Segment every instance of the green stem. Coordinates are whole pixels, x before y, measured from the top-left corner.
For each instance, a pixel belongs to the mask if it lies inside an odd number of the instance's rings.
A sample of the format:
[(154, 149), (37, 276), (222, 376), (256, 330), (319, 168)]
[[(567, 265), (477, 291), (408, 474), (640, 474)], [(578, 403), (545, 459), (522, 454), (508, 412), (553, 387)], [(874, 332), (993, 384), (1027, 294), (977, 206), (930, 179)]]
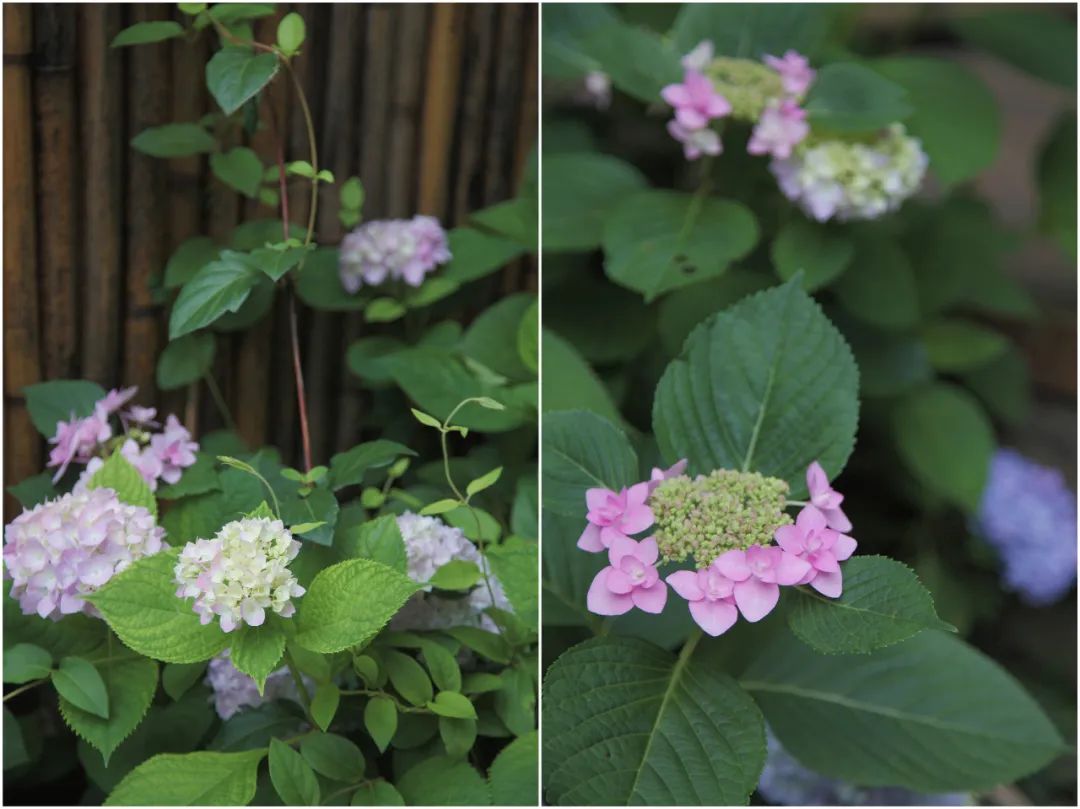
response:
[(4, 695), (3, 698), (3, 703), (14, 697), (50, 680), (51, 679), (47, 677), (30, 682), (19, 687)]
[(207, 372), (204, 376), (208, 388), (219, 412), (228, 429), (231, 431), (236, 431), (236, 426), (228, 406), (220, 389), (211, 373)]
[(290, 652), (286, 649), (284, 656), (285, 663), (293, 679), (300, 696), (301, 701), (309, 720), (315, 725), (316, 724), (311, 713), (311, 698), (303, 681), (302, 676), (294, 661)]
[(393, 695), (383, 691), (368, 689), (356, 689), (352, 690), (340, 690), (341, 696), (357, 696), (380, 697), (387, 698), (394, 702), (399, 712), (407, 713), (428, 714), (433, 714), (434, 712), (424, 707), (406, 705), (399, 700)]

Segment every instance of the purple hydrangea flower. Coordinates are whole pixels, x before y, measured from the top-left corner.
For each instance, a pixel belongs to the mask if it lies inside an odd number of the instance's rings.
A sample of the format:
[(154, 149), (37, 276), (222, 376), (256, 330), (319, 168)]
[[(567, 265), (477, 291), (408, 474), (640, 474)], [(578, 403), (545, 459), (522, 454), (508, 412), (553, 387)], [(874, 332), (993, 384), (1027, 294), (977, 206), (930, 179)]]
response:
[(378, 285), (388, 280), (402, 280), (411, 286), (419, 286), (427, 273), (451, 259), (446, 234), (436, 218), (418, 215), (411, 219), (379, 220), (368, 222), (346, 235), (341, 244), (339, 259), (339, 273), (343, 287), (352, 295), (365, 285)]
[(299, 702), (299, 694), (294, 681), (285, 666), (267, 676), (261, 696), (254, 679), (238, 670), (231, 662), (228, 650), (211, 660), (208, 664), (206, 682), (211, 689), (215, 710), (224, 721), (245, 708), (255, 707), (276, 699), (288, 699)]
[(768, 756), (758, 784), (758, 791), (765, 800), (774, 805), (839, 806), (885, 805), (890, 806), (962, 806), (971, 804), (970, 794), (966, 793), (923, 794), (899, 787), (860, 787), (819, 774), (805, 767), (785, 751), (771, 731), (767, 727)]
[(112, 489), (101, 488), (68, 494), (25, 511), (6, 527), (3, 555), (6, 575), (14, 581), (10, 595), (19, 601), (23, 613), (58, 620), (64, 615), (81, 612), (97, 617), (97, 610), (83, 598), (98, 589), (115, 575), (140, 558), (154, 554), (168, 546), (163, 542), (164, 532), (147, 509), (122, 503)]
[(1077, 499), (1058, 470), (1039, 465), (1012, 449), (1001, 449), (994, 455), (979, 510), (973, 522), (975, 530), (995, 548), (1002, 561), (1005, 587), (1031, 606), (1044, 606), (1060, 600), (1075, 584), (1077, 569)]

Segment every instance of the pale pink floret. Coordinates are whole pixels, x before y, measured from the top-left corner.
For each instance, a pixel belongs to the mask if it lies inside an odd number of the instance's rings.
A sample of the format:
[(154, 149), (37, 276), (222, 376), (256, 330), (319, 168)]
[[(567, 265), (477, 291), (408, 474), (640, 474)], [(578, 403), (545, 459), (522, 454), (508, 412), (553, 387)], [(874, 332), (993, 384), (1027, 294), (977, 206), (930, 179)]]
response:
[(716, 91), (710, 79), (698, 71), (686, 70), (682, 84), (666, 85), (661, 92), (662, 99), (674, 108), (676, 121), (688, 130), (698, 130), (706, 127), (711, 120), (725, 116), (731, 112), (731, 106), (725, 97)]
[(195, 452), (199, 449), (199, 444), (191, 440), (191, 434), (178, 420), (175, 415), (169, 414), (163, 432), (152, 436), (149, 449), (161, 464), (161, 471), (159, 475), (166, 483), (173, 484), (179, 481), (182, 475), (182, 470), (196, 462)]
[(602, 569), (593, 580), (587, 595), (587, 606), (591, 612), (601, 615), (621, 615), (636, 607), (648, 613), (657, 614), (663, 611), (667, 597), (667, 586), (659, 577), (655, 564), (659, 555), (658, 547), (654, 538), (649, 537), (638, 542), (625, 537), (618, 537), (613, 543), (609, 551), (610, 565)]
[(808, 584), (823, 595), (834, 598), (842, 594), (842, 575), (839, 562), (849, 559), (858, 545), (853, 538), (828, 528), (824, 514), (812, 505), (801, 509), (794, 525), (779, 526), (775, 533), (775, 538), (783, 550), (804, 560), (810, 565), (810, 569), (798, 583)]
[(816, 76), (816, 71), (810, 67), (808, 59), (794, 50), (788, 50), (781, 58), (769, 55), (764, 56), (764, 63), (774, 69), (780, 76), (784, 91), (792, 95), (801, 97), (810, 87)]
[(694, 620), (703, 631), (714, 637), (723, 634), (737, 621), (738, 611), (734, 595), (735, 582), (719, 571), (714, 564), (707, 568), (698, 571), (682, 570), (668, 576), (666, 581), (678, 594), (689, 602), (689, 609)]
[(665, 470), (658, 467), (652, 467), (650, 479), (648, 482), (650, 495), (655, 488), (665, 481), (684, 474), (688, 465), (688, 459), (681, 459)]
[(754, 545), (746, 550), (729, 550), (712, 562), (716, 570), (734, 582), (733, 593), (735, 602), (745, 619), (755, 623), (768, 615), (779, 601), (779, 585), (793, 585), (799, 583), (811, 570), (809, 563), (778, 547)]
[(765, 108), (753, 130), (747, 149), (750, 154), (759, 155), (769, 154), (777, 158), (786, 159), (791, 156), (793, 148), (809, 135), (809, 126), (806, 122), (806, 113), (794, 100), (786, 99), (779, 102), (773, 101)]
[(703, 40), (693, 49), (682, 57), (681, 62), (682, 67), (686, 70), (691, 71), (703, 72), (714, 59), (715, 52), (714, 43), (710, 40)]
[(833, 489), (823, 468), (818, 462), (814, 460), (808, 468), (806, 479), (811, 503), (824, 514), (829, 528), (842, 532), (849, 532), (852, 528), (852, 524), (840, 507), (844, 499), (843, 495)]
[(134, 397), (138, 389), (136, 385), (125, 389), (111, 389), (102, 399), (97, 402), (96, 407), (102, 409), (106, 415), (119, 411), (123, 406)]
[(654, 516), (651, 510), (645, 503), (650, 492), (649, 483), (643, 482), (623, 489), (618, 493), (602, 488), (591, 488), (586, 491), (586, 502), (589, 510), (586, 516), (588, 523), (577, 544), (580, 549), (592, 552), (599, 552), (611, 547), (614, 540), (642, 532), (653, 524)]
[(57, 482), (63, 475), (72, 461), (87, 463), (98, 444), (108, 440), (112, 434), (107, 411), (99, 403), (92, 414), (85, 418), (72, 417), (69, 422), (58, 422), (56, 432), (48, 442), (55, 445), (51, 450), (47, 467), (59, 467), (52, 481)]
[(687, 160), (696, 160), (705, 155), (714, 156), (722, 153), (722, 144), (719, 134), (711, 128), (704, 128), (696, 130), (688, 129), (675, 120), (671, 120), (667, 124), (668, 131), (674, 139), (683, 144), (684, 156)]

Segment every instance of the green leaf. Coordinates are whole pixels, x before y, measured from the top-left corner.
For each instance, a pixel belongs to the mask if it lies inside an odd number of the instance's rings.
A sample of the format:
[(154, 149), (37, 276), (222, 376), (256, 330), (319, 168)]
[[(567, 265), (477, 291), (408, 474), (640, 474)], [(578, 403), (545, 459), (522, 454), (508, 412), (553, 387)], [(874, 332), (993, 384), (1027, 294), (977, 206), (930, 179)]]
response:
[(1041, 230), (1055, 238), (1064, 251), (1075, 259), (1077, 254), (1077, 158), (1075, 146), (1077, 142), (1077, 121), (1075, 111), (1063, 115), (1042, 147), (1038, 160), (1037, 173), (1039, 189), (1039, 226)]
[(35, 645), (27, 643), (19, 643), (3, 650), (3, 683), (22, 684), (39, 679), (49, 677), (52, 669), (52, 657), (47, 650)]
[(234, 47), (225, 47), (214, 55), (206, 65), (206, 80), (208, 88), (227, 116), (232, 114), (273, 79), (279, 67), (278, 57), (268, 53), (255, 53), (244, 48)]
[(397, 709), (392, 699), (382, 696), (371, 697), (365, 707), (364, 714), (365, 727), (380, 751), (384, 753), (397, 729), (398, 721)]
[(508, 237), (534, 251), (537, 246), (537, 227), (539, 219), (535, 197), (519, 197), (473, 212), (469, 217), (471, 222), (500, 235)]
[(754, 789), (765, 758), (764, 723), (752, 700), (734, 682), (687, 647), (679, 657), (642, 640), (624, 637), (603, 637), (577, 645), (557, 659), (545, 676), (543, 695), (543, 752), (545, 787), (548, 799), (555, 805), (744, 805)]
[(538, 300), (534, 300), (522, 317), (518, 327), (517, 340), (518, 355), (525, 367), (534, 374), (539, 370), (539, 311)]
[(185, 468), (181, 478), (177, 483), (160, 486), (156, 493), (158, 499), (170, 499), (175, 500), (214, 491), (220, 490), (219, 478), (215, 468), (216, 462), (214, 457), (204, 452), (196, 452), (196, 462), (192, 465)]
[(626, 196), (647, 186), (645, 179), (638, 169), (614, 157), (593, 153), (569, 153), (553, 155), (542, 162), (544, 193), (543, 197), (542, 240), (545, 251), (559, 251), (590, 250), (600, 245), (606, 220), (610, 213)]
[(174, 700), (178, 700), (203, 677), (207, 667), (205, 662), (186, 664), (167, 663), (163, 668), (161, 679), (162, 687), (166, 694)]
[(469, 754), (476, 742), (478, 734), (478, 720), (469, 718), (457, 718), (439, 715), (438, 722), (439, 735), (448, 756), (456, 758), (464, 758)]
[(998, 665), (950, 634), (927, 630), (904, 642), (867, 655), (820, 656), (783, 633), (767, 646), (742, 677), (742, 685), (754, 696), (784, 747), (805, 765), (825, 775), (869, 786), (901, 786), (924, 792), (988, 789), (1035, 771), (1063, 751), (1063, 741), (1034, 700)]
[(17, 484), (6, 487), (6, 491), (17, 499), (24, 508), (30, 508), (49, 499), (58, 497), (59, 493), (52, 481), (52, 475), (48, 472), (43, 472), (25, 479)]
[(940, 383), (924, 387), (903, 398), (897, 405), (892, 417), (892, 429), (901, 459), (913, 475), (931, 491), (963, 509), (973, 511), (978, 507), (987, 478), (990, 460), (995, 447), (993, 428), (981, 407), (968, 393), (952, 385)]
[(507, 642), (501, 635), (474, 627), (460, 626), (446, 629), (446, 633), (476, 653), (494, 662), (506, 664), (510, 662), (512, 650)]
[(329, 547), (333, 543), (334, 529), (339, 511), (339, 504), (333, 493), (327, 488), (319, 487), (310, 492), (307, 496), (301, 496), (298, 489), (294, 495), (283, 498), (281, 502), (281, 518), (295, 535), (302, 536), (305, 541)]
[(320, 789), (318, 781), (312, 769), (300, 754), (278, 739), (271, 739), (269, 750), (269, 769), (271, 780), (276, 791), (286, 806), (301, 805), (318, 805), (320, 801)]
[(3, 712), (3, 769), (6, 771), (30, 762), (31, 758), (27, 750), (21, 726), (12, 712), (4, 705)]
[(911, 135), (919, 138), (929, 159), (930, 170), (946, 185), (971, 179), (994, 162), (1001, 138), (1001, 118), (992, 92), (984, 82), (966, 68), (954, 62), (926, 57), (897, 57), (873, 62), (876, 70), (905, 89), (914, 110), (906, 124)]
[(153, 157), (164, 158), (184, 157), (213, 151), (216, 147), (215, 138), (200, 125), (191, 123), (176, 123), (145, 129), (131, 140), (131, 146), (138, 151)]
[(415, 659), (401, 652), (394, 650), (385, 650), (382, 654), (381, 659), (391, 683), (401, 696), (411, 704), (419, 706), (426, 705), (433, 697), (433, 689), (431, 681), (428, 675)]
[(834, 599), (825, 598), (805, 586), (794, 592), (794, 607), (788, 614), (789, 626), (798, 637), (818, 651), (829, 654), (844, 653), (864, 653), (905, 640), (926, 628), (939, 629), (948, 628), (937, 616), (932, 597), (909, 567), (882, 556), (856, 556), (842, 565), (844, 588), (841, 597)]
[(603, 241), (606, 274), (614, 281), (641, 293), (648, 302), (668, 291), (722, 274), (732, 262), (746, 255), (758, 241), (758, 228), (753, 214), (740, 203), (718, 198), (667, 191), (648, 190), (626, 196), (612, 208), (604, 222)]
[(785, 281), (791, 280), (799, 272), (803, 272), (802, 285), (809, 292), (828, 285), (847, 269), (854, 255), (854, 245), (841, 230), (812, 222), (802, 217), (792, 219), (782, 227), (771, 245), (771, 257), (778, 276)]
[(325, 733), (317, 733), (306, 737), (300, 742), (300, 752), (304, 759), (315, 772), (334, 780), (350, 783), (363, 779), (365, 763), (362, 751), (349, 739), (335, 734)]
[(680, 356), (669, 364), (657, 387), (653, 410), (653, 427), (664, 459), (689, 458), (691, 475), (721, 468), (754, 471), (788, 481), (795, 498), (805, 493), (805, 468), (816, 459), (833, 477), (841, 471), (853, 447), (858, 415), (858, 372), (847, 343), (796, 281), (751, 296), (700, 324), (689, 337)]
[(585, 490), (596, 486), (617, 491), (636, 482), (639, 476), (637, 457), (624, 433), (600, 416), (584, 411), (545, 413), (542, 432), (542, 489), (543, 507), (561, 515), (583, 518), (585, 513)]
[(953, 318), (937, 320), (926, 325), (922, 332), (930, 362), (936, 370), (947, 373), (969, 371), (985, 365), (1000, 356), (1008, 346), (1008, 340), (999, 332), (963, 319)]
[(452, 560), (439, 567), (431, 577), (428, 583), (441, 590), (469, 590), (482, 580), (482, 573), (475, 563), (465, 560)]
[(329, 476), (330, 485), (335, 491), (348, 486), (362, 483), (366, 472), (371, 469), (387, 467), (400, 457), (417, 455), (414, 451), (397, 442), (384, 439), (378, 439), (373, 441), (362, 443), (345, 452), (334, 455), (331, 460)]
[(288, 55), (296, 53), (305, 40), (306, 28), (303, 17), (295, 12), (291, 12), (282, 18), (278, 25), (277, 32), (277, 41), (279, 48)]
[(500, 466), (467, 483), (466, 494), (471, 497), (493, 486), (499, 479), (504, 467)]
[(250, 198), (256, 198), (262, 183), (263, 165), (257, 154), (252, 149), (245, 147), (235, 147), (226, 152), (216, 152), (210, 156), (210, 166), (213, 173), (220, 181)]
[(156, 501), (151, 490), (139, 471), (118, 451), (114, 450), (101, 467), (92, 475), (87, 484), (88, 489), (108, 488), (115, 492), (119, 500), (125, 504), (144, 508), (156, 518), (158, 513)]
[(105, 389), (95, 383), (81, 380), (54, 380), (26, 386), (22, 389), (31, 419), (36, 429), (44, 436), (48, 438), (55, 435), (58, 422), (70, 420), (74, 417), (83, 418), (93, 413), (95, 403), (106, 395)]
[(580, 494), (577, 516), (571, 517), (557, 514), (546, 508), (542, 511), (542, 532), (544, 547), (541, 557), (543, 597), (542, 604), (544, 626), (594, 626), (599, 619), (586, 609), (587, 592), (595, 576), (607, 563), (602, 554), (584, 554), (575, 546), (584, 527), (584, 494)]
[[(372, 521), (348, 527), (340, 536), (335, 538), (335, 545), (345, 557), (368, 558), (404, 573), (407, 566), (407, 555), (402, 537), (394, 515), (384, 515)], [(341, 525), (349, 509), (345, 509), (342, 513)]]
[(286, 639), (284, 633), (273, 624), (256, 627), (245, 625), (238, 628), (231, 636), (230, 658), (233, 665), (241, 672), (251, 677), (255, 682), (261, 696), (266, 678), (279, 667), (284, 652)]
[(395, 299), (388, 297), (380, 297), (369, 302), (364, 311), (365, 319), (368, 323), (389, 322), (399, 319), (404, 315), (406, 310), (403, 304)]
[(384, 565), (367, 559), (352, 559), (328, 567), (318, 573), (309, 586), (297, 618), (297, 642), (315, 652), (333, 653), (354, 645), (365, 643), (376, 635), (411, 595), (417, 591), (418, 586), (403, 574)]
[(364, 201), (364, 189), (361, 180), (357, 177), (353, 176), (344, 181), (341, 186), (339, 193), (340, 201), (342, 207), (353, 211), (359, 212), (362, 208)]
[(277, 281), (298, 264), (308, 252), (308, 248), (300, 247), (293, 247), (282, 250), (267, 248), (260, 248), (252, 252), (250, 258), (250, 263), (257, 267), (273, 281)]
[(112, 629), (126, 645), (143, 655), (167, 662), (192, 663), (210, 659), (228, 645), (228, 638), (216, 622), (203, 626), (189, 602), (175, 596), (174, 569), (180, 549), (176, 548), (138, 560), (86, 598), (96, 606)]
[(208, 745), (209, 749), (220, 752), (236, 752), (246, 750), (262, 749), (264, 752), (271, 738), (292, 736), (297, 731), (302, 720), (295, 707), (286, 707), (281, 701), (275, 701), (242, 711), (223, 723), (221, 729)]
[(539, 602), (537, 578), (538, 556), (537, 543), (512, 536), (502, 543), (487, 548), (486, 557), (496, 577), (501, 584), (516, 614), (531, 629), (538, 630), (539, 616)]
[(338, 249), (324, 247), (313, 250), (306, 261), (302, 272), (297, 274), (297, 291), (301, 299), (311, 307), (322, 310), (335, 311), (354, 311), (363, 309), (367, 303), (366, 296), (345, 294), (338, 271)]
[(421, 653), (435, 686), (441, 691), (462, 691), (462, 676), (459, 664), (454, 654), (447, 650), (445, 646), (436, 641), (425, 640), (421, 647)]
[(224, 251), (220, 258), (203, 267), (191, 280), (184, 284), (173, 306), (169, 324), (169, 336), (172, 340), (211, 324), (227, 312), (236, 312), (246, 300), (261, 275), (244, 261), (244, 255), (230, 251)]
[(105, 805), (222, 805), (245, 806), (255, 796), (258, 766), (267, 753), (266, 748), (237, 753), (201, 752), (182, 754), (159, 754), (138, 766), (123, 779), (106, 799)]
[(518, 334), (523, 317), (529, 309), (536, 305), (537, 297), (530, 293), (518, 293), (502, 299), (486, 309), (469, 326), (460, 342), (460, 348), (469, 357), (481, 363), (497, 373), (510, 379), (524, 381), (535, 377), (522, 360), (517, 345)]
[(592, 368), (569, 342), (545, 327), (541, 334), (542, 348), (541, 354), (542, 368), (541, 376), (544, 388), (543, 407), (544, 411), (572, 410), (583, 409), (592, 411), (613, 422), (620, 422), (621, 418), (608, 390)]
[(208, 237), (198, 236), (184, 241), (169, 258), (165, 269), (164, 284), (166, 288), (173, 289), (187, 283), (201, 269), (218, 258), (222, 250)]
[(157, 386), (164, 391), (180, 388), (203, 377), (210, 369), (214, 360), (216, 341), (212, 332), (201, 332), (187, 335), (169, 343), (159, 357), (156, 372)]
[(491, 797), (486, 781), (473, 767), (463, 760), (437, 756), (425, 759), (408, 770), (398, 780), (397, 787), (407, 805), (441, 805), (479, 806), (491, 804)]
[(847, 133), (873, 131), (904, 119), (912, 112), (905, 89), (868, 68), (858, 64), (841, 62), (830, 64), (820, 69), (803, 106), (812, 125), (828, 131)]
[(428, 702), (427, 707), (439, 715), (451, 718), (466, 719), (477, 719), (476, 709), (469, 699), (462, 694), (450, 691), (440, 691), (433, 700)]
[(888, 329), (905, 329), (915, 325), (919, 318), (919, 302), (916, 282), (911, 263), (906, 255), (895, 242), (880, 238), (867, 238), (857, 241), (855, 259), (833, 288), (842, 305), (852, 316), (877, 327)]
[(499, 806), (535, 806), (539, 798), (538, 771), (539, 749), (538, 732), (532, 731), (524, 735), (520, 736), (508, 745), (496, 756), (490, 767), (489, 780), (493, 804)]
[(120, 31), (113, 39), (110, 46), (114, 48), (119, 47), (159, 42), (184, 35), (184, 29), (179, 23), (172, 21), (156, 20), (139, 22)]
[(352, 795), (351, 805), (384, 806), (405, 806), (405, 800), (393, 785), (381, 778), (363, 782)]
[(316, 688), (311, 704), (311, 714), (317, 725), (325, 732), (330, 726), (337, 711), (340, 701), (340, 691), (334, 683), (320, 683)]
[(603, 72), (609, 76), (614, 86), (641, 101), (653, 103), (665, 85), (678, 82), (682, 76), (678, 54), (667, 38), (641, 27), (617, 22), (586, 31), (579, 42), (584, 56), (594, 61)]
[(523, 253), (525, 249), (519, 242), (501, 237), (483, 233), (471, 228), (459, 227), (450, 231), (447, 238), (450, 251), (453, 257), (442, 271), (441, 277), (459, 285), (480, 279), (498, 270)]
[(422, 424), (426, 426), (441, 430), (443, 425), (441, 421), (426, 413), (415, 408), (411, 408), (411, 411), (414, 417)]
[(986, 365), (962, 375), (963, 383), (975, 393), (993, 415), (1011, 425), (1023, 425), (1030, 414), (1032, 403), (1030, 371), (1027, 361), (1017, 348), (1009, 346), (999, 358)]
[(77, 708), (104, 719), (108, 719), (110, 715), (109, 706), (109, 695), (102, 677), (94, 665), (82, 658), (76, 657), (66, 657), (60, 661), (59, 668), (52, 672), (52, 682), (60, 696)]
[(976, 6), (979, 13), (959, 15), (950, 20), (950, 25), (958, 31), (962, 38), (1038, 78), (1058, 84), (1068, 89), (1076, 89), (1076, 65), (1077, 37), (1075, 23), (1048, 8), (1027, 10), (1013, 9), (988, 11)]
[(758, 59), (767, 54), (781, 54), (790, 48), (813, 58), (826, 42), (832, 17), (826, 9), (795, 3), (766, 4), (748, 3), (715, 3), (711, 4), (687, 4), (682, 7), (676, 19), (672, 32), (678, 53), (686, 53), (704, 39), (712, 40), (719, 55)]
[(860, 390), (864, 397), (884, 397), (902, 394), (932, 379), (933, 373), (924, 343), (915, 335), (879, 330), (846, 317), (836, 322), (850, 344), (860, 370)]
[(80, 737), (101, 753), (106, 766), (117, 747), (131, 734), (144, 718), (152, 703), (157, 684), (157, 664), (141, 657), (103, 663), (100, 673), (108, 699), (109, 717), (105, 719), (91, 711), (84, 710), (62, 692), (59, 704), (60, 712), (68, 726)]

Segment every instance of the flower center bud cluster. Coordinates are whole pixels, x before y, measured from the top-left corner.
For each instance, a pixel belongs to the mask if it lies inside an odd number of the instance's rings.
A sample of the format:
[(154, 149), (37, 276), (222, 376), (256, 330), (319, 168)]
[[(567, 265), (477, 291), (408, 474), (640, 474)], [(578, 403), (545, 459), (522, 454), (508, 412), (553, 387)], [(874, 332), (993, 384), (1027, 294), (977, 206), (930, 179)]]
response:
[(780, 74), (769, 66), (753, 60), (727, 57), (716, 57), (705, 67), (705, 74), (711, 79), (714, 89), (731, 104), (731, 118), (753, 124), (759, 119), (769, 101), (781, 99), (785, 94)]

